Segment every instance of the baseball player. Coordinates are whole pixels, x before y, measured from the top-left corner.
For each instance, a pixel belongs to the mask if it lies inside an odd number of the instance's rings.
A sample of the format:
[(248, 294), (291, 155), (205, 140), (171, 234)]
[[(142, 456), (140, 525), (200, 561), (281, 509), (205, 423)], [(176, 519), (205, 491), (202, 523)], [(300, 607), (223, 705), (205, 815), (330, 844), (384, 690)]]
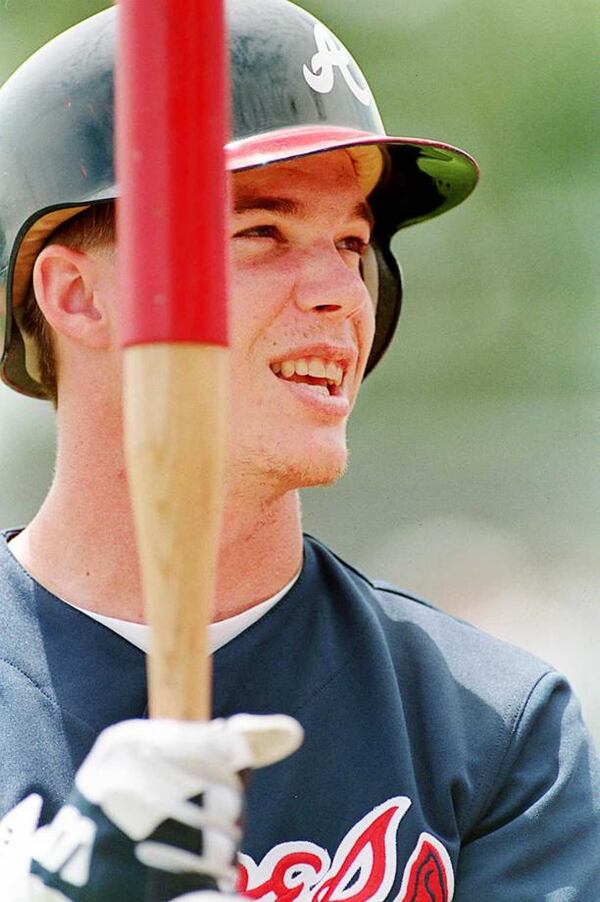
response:
[[(47, 498), (29, 526), (4, 532), (0, 546), (0, 662), (2, 681), (0, 812), (11, 830), (8, 850), (22, 849), (27, 890), (58, 899), (142, 899), (146, 880), (174, 873), (171, 898), (203, 887), (231, 889), (226, 863), (239, 840), (237, 891), (257, 900), (438, 902), (489, 900), (579, 902), (600, 898), (600, 765), (568, 684), (551, 667), (396, 589), (369, 579), (301, 529), (298, 489), (334, 482), (346, 467), (346, 425), (364, 376), (379, 362), (395, 331), (402, 295), (400, 269), (389, 244), (398, 230), (449, 210), (467, 197), (478, 179), (471, 156), (440, 141), (386, 136), (369, 86), (352, 57), (325, 25), (286, 0), (229, 0), (227, 7), (232, 83), (233, 137), (226, 151), (232, 176), (231, 258), (231, 441), (226, 464), (226, 492), (212, 633), (215, 725), (193, 725), (185, 738), (174, 723), (143, 724), (147, 701), (144, 655), (148, 645), (122, 451), (120, 362), (115, 264), (115, 183), (113, 159), (113, 80), (116, 9), (107, 10), (58, 37), (27, 62), (0, 91), (0, 314), (4, 320), (1, 375), (17, 391), (55, 403), (58, 427), (56, 474)], [(241, 790), (237, 772), (261, 766), (247, 786), (244, 834), (235, 833)], [(287, 716), (282, 720), (235, 720), (239, 714)]]

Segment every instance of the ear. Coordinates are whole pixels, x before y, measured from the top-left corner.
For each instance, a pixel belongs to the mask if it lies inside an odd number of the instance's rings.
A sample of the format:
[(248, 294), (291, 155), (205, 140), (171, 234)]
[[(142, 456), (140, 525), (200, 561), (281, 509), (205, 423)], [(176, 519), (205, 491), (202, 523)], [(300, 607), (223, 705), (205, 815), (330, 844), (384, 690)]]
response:
[(36, 260), (33, 273), (33, 284), (37, 301), (46, 319), (55, 332), (73, 341), (93, 349), (106, 349), (110, 346), (111, 330), (109, 318), (104, 298), (102, 279), (105, 269), (95, 255), (52, 243), (43, 249)]

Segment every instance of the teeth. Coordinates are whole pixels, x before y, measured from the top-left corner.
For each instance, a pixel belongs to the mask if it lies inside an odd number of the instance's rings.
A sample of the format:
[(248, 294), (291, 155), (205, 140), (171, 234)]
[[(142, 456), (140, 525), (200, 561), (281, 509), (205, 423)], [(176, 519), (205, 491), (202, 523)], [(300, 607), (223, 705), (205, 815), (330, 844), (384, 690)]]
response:
[(341, 367), (333, 361), (328, 361), (326, 368), (326, 378), (332, 382), (336, 385), (340, 385), (343, 377), (343, 371)]
[(311, 376), (321, 378), (326, 378), (327, 363), (322, 359), (317, 357), (311, 357), (308, 361), (308, 372)]
[(340, 386), (343, 380), (344, 372), (343, 367), (337, 362), (318, 357), (312, 357), (308, 358), (300, 358), (296, 360), (286, 360), (279, 363), (272, 363), (271, 368), (276, 375), (280, 375), (284, 378), (289, 378), (296, 374), (302, 376), (310, 375), (315, 378), (325, 378), (330, 383), (336, 386)]

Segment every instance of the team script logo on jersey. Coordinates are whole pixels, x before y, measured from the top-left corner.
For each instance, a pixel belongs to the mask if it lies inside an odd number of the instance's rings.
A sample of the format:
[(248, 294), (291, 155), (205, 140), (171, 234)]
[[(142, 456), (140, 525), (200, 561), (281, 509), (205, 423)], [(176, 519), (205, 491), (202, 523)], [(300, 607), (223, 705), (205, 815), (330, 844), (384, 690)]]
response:
[(421, 833), (414, 850), (404, 868), (400, 890), (394, 897), (390, 895), (399, 873), (396, 839), (398, 828), (411, 803), (407, 797), (395, 797), (376, 807), (347, 833), (332, 859), (326, 850), (312, 842), (288, 842), (277, 845), (257, 865), (249, 855), (241, 854), (238, 891), (251, 898), (263, 902), (383, 902), (392, 898), (397, 902), (451, 902), (454, 890), (454, 875), (449, 855), (439, 840), (427, 833)]
[(321, 23), (316, 23), (314, 27), (314, 33), (317, 49), (311, 60), (311, 69), (303, 65), (303, 73), (306, 81), (313, 90), (325, 94), (330, 93), (333, 89), (335, 81), (335, 68), (339, 70), (352, 94), (365, 106), (370, 106), (372, 102), (372, 96), (369, 87), (360, 85), (350, 69), (351, 58), (348, 52), (332, 33)]

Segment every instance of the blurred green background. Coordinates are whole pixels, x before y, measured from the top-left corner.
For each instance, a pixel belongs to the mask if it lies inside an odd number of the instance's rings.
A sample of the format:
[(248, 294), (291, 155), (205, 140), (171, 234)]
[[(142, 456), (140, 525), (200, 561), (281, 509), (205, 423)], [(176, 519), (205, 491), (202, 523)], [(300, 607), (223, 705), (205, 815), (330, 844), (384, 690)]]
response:
[[(351, 427), (352, 460), (348, 475), (336, 487), (304, 493), (305, 525), (358, 565), (388, 578), (503, 637), (526, 646), (565, 671), (579, 692), (588, 721), (600, 743), (599, 491), (597, 465), (600, 442), (600, 305), (598, 295), (598, 148), (596, 3), (588, 0), (482, 2), (478, 0), (380, 0), (370, 5), (350, 0), (305, 0), (304, 6), (324, 20), (347, 43), (367, 73), (390, 133), (436, 138), (464, 147), (480, 161), (482, 183), (465, 205), (435, 221), (401, 232), (394, 247), (404, 267), (407, 296), (396, 344), (365, 385)], [(54, 441), (52, 412), (44, 405), (0, 389), (0, 526), (25, 523), (37, 507), (51, 476)], [(71, 24), (109, 4), (89, 0), (5, 0), (0, 6), (0, 81), (42, 43)]]

